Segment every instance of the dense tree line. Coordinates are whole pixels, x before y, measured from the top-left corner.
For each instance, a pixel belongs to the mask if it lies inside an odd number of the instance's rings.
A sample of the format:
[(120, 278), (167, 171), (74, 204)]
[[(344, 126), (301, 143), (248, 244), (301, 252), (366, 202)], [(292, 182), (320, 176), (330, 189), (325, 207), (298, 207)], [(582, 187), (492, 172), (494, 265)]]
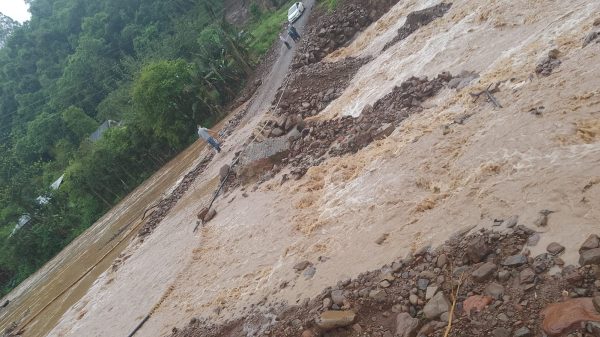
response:
[(19, 23), (15, 21), (11, 18), (1, 13), (0, 14), (0, 48), (3, 46), (7, 38), (12, 34), (13, 30), (19, 26)]
[[(29, 0), (31, 20), (14, 30), (0, 51), (0, 246), (0, 295), (4, 294), (37, 269), (179, 151), (195, 139), (195, 124), (212, 124), (239, 90), (258, 56), (248, 48), (251, 37), (223, 21), (223, 0)], [(89, 136), (106, 120), (119, 121), (121, 126), (109, 129), (98, 141), (92, 141)], [(24, 213), (33, 218), (25, 227), (11, 236), (14, 225)], [(64, 184), (57, 190), (50, 190), (49, 185), (65, 173)], [(36, 201), (37, 196), (51, 196), (47, 204)]]

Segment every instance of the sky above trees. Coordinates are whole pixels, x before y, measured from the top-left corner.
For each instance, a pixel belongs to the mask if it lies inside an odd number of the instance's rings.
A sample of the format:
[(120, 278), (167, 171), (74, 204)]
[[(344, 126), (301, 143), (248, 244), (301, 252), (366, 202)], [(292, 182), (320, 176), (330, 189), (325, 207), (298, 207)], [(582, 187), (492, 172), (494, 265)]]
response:
[(29, 20), (31, 15), (28, 10), (28, 5), (22, 0), (0, 0), (0, 12), (7, 16), (11, 17), (12, 19), (22, 23)]

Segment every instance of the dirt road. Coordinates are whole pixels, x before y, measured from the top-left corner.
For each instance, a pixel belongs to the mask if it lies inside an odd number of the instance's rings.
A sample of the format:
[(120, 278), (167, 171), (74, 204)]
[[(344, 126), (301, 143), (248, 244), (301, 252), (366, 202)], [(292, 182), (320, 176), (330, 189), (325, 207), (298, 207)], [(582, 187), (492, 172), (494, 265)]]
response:
[[(293, 50), (288, 50), (285, 46), (281, 45), (279, 52), (279, 56), (273, 66), (267, 77), (263, 78), (263, 84), (259, 90), (258, 94), (253, 99), (250, 107), (249, 108), (248, 117), (252, 117), (260, 113), (264, 113), (270, 106), (280, 86), (282, 85), (295, 54), (297, 48), (292, 40), (288, 36), (288, 43), (293, 46)], [(306, 10), (304, 14), (294, 24), (300, 35), (303, 35), (304, 27), (308, 20), (311, 12), (315, 4), (315, 0), (307, 0), (302, 2), (305, 4)]]

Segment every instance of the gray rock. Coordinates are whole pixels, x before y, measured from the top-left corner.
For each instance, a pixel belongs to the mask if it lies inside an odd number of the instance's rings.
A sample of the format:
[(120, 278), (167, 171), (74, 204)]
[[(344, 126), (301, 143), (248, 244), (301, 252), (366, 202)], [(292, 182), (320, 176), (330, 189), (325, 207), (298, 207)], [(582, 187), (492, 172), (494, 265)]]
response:
[(440, 254), (442, 255), (439, 255), (436, 262), (436, 266), (439, 268), (443, 268), (448, 262), (448, 259), (446, 255), (444, 254)]
[(399, 273), (403, 266), (402, 262), (398, 262), (396, 261), (392, 263), (391, 270), (394, 273)]
[(580, 253), (580, 257), (579, 262), (581, 266), (592, 264), (596, 265), (600, 264), (600, 248), (593, 248), (595, 249), (586, 250)]
[(322, 307), (326, 310), (330, 309), (332, 305), (332, 300), (329, 298), (325, 298), (322, 303)]
[(499, 281), (503, 282), (508, 281), (508, 280), (510, 277), (510, 272), (506, 270), (502, 270), (498, 272), (498, 277)]
[(521, 327), (514, 332), (514, 337), (528, 337), (532, 336), (531, 330), (529, 328), (525, 327)]
[(221, 180), (225, 179), (225, 178), (229, 172), (230, 168), (230, 166), (226, 164), (220, 168), (219, 175)]
[[(390, 282), (390, 283), (394, 281), (395, 280), (395, 276), (393, 276), (392, 272), (385, 272), (381, 277), (382, 282), (384, 280)], [(394, 268), (394, 264), (392, 264), (392, 271)]]
[(342, 306), (344, 301), (346, 298), (344, 295), (344, 294), (343, 290), (333, 290), (331, 293), (331, 300), (336, 304), (339, 306)]
[(534, 282), (536, 274), (535, 273), (531, 268), (526, 268), (520, 272), (519, 278), (521, 284), (529, 284)]
[(600, 36), (600, 32), (594, 31), (592, 31), (584, 38), (583, 47), (585, 47)]
[(416, 294), (412, 294), (410, 295), (409, 296), (409, 302), (413, 305), (417, 305), (418, 303), (419, 298), (418, 297)]
[(215, 209), (210, 209), (204, 217), (203, 222), (205, 223), (210, 221), (215, 217), (217, 213)]
[(419, 275), (420, 277), (428, 279), (428, 280), (432, 280), (436, 278), (436, 274), (428, 270), (425, 270), (419, 273)]
[(336, 328), (352, 325), (357, 315), (352, 311), (325, 311), (316, 319), (316, 323), (321, 329), (328, 330)]
[(277, 137), (282, 136), (284, 133), (284, 131), (279, 128), (273, 128), (271, 131), (271, 135)]
[(482, 282), (490, 278), (496, 270), (497, 268), (496, 264), (490, 262), (486, 262), (478, 268), (472, 273), (472, 276), (476, 282)]
[(301, 271), (307, 268), (312, 263), (309, 261), (303, 261), (298, 263), (292, 268), (295, 269), (297, 271)]
[(382, 288), (386, 288), (390, 287), (391, 283), (389, 281), (385, 280), (381, 281), (379, 284)]
[(561, 254), (565, 249), (565, 247), (556, 242), (551, 242), (547, 247), (547, 251), (551, 254), (555, 256)]
[(421, 328), (417, 334), (417, 336), (421, 337), (422, 336), (428, 336), (434, 333), (434, 332), (443, 328), (447, 325), (447, 322), (433, 321), (427, 323), (422, 327)]
[(586, 325), (586, 330), (595, 337), (598, 336), (600, 336), (600, 323), (598, 322), (588, 322)]
[(426, 297), (425, 295), (426, 300), (433, 298), (433, 296), (437, 293), (438, 289), (438, 287), (436, 286), (428, 286), (426, 290)]
[(592, 249), (600, 247), (600, 237), (594, 234), (591, 234), (584, 242), (580, 248), (579, 252), (581, 253), (583, 251)]
[(518, 215), (513, 215), (515, 216), (512, 216), (505, 221), (505, 225), (507, 228), (511, 228), (515, 227), (518, 223), (518, 219), (519, 219)]
[(511, 333), (511, 331), (505, 328), (501, 327), (497, 328), (492, 331), (492, 335), (495, 337), (510, 337)]
[(505, 313), (500, 313), (499, 315), (498, 313), (497, 319), (501, 321), (506, 322), (510, 319), (509, 318)]
[(548, 224), (548, 214), (542, 213), (544, 211), (541, 211), (537, 219), (534, 221), (534, 225), (538, 227), (546, 227)]
[(489, 296), (496, 299), (501, 299), (504, 294), (504, 287), (497, 283), (493, 282), (489, 284), (488, 284), (485, 289), (484, 291), (485, 295)]
[(474, 263), (478, 263), (484, 260), (486, 256), (490, 254), (492, 250), (487, 244), (482, 236), (475, 238), (468, 244), (466, 249), (466, 253), (470, 260)]
[(379, 245), (382, 245), (389, 236), (389, 234), (385, 233), (383, 234), (379, 237), (379, 238), (375, 240), (375, 243)]
[(421, 290), (426, 290), (428, 286), (430, 281), (429, 280), (424, 278), (421, 278), (417, 280), (417, 288)]
[(412, 337), (416, 331), (418, 327), (419, 323), (419, 319), (411, 317), (410, 314), (403, 312), (405, 313), (399, 313), (396, 318), (396, 331), (395, 336), (404, 337)]
[(316, 268), (312, 265), (310, 265), (304, 270), (303, 275), (306, 279), (310, 279), (311, 278), (315, 275), (316, 271)]
[(375, 140), (380, 140), (388, 137), (395, 131), (395, 127), (394, 124), (390, 123), (385, 123), (387, 124), (384, 124), (372, 134), (372, 138)]
[(541, 238), (540, 234), (539, 233), (535, 233), (529, 237), (527, 241), (527, 246), (536, 246), (539, 242)]
[(448, 312), (450, 304), (443, 292), (439, 291), (431, 300), (429, 300), (423, 309), (423, 314), (424, 312), (425, 317), (431, 320), (435, 319), (445, 312)]
[(533, 268), (536, 273), (541, 273), (547, 270), (553, 266), (555, 262), (553, 257), (547, 253), (543, 253), (535, 257), (533, 262), (532, 265)]
[(458, 87), (462, 80), (462, 78), (452, 78), (448, 83), (448, 87), (452, 89), (454, 89)]
[(371, 290), (369, 293), (369, 297), (372, 298), (377, 301), (383, 301), (386, 297), (387, 296), (386, 292), (382, 289), (374, 289), (376, 290)]
[(506, 258), (502, 261), (502, 266), (516, 267), (520, 266), (526, 263), (527, 263), (527, 257), (521, 254), (517, 254), (517, 255), (510, 256)]

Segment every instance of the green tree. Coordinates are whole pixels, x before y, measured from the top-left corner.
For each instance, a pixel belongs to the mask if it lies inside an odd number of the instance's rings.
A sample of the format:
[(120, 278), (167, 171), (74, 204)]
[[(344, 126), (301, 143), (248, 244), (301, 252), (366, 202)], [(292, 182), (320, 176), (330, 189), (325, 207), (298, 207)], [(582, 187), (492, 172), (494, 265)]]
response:
[(142, 69), (140, 76), (136, 80), (133, 87), (133, 100), (143, 125), (148, 126), (157, 136), (166, 140), (171, 146), (179, 147), (184, 144), (200, 121), (193, 112), (194, 98), (194, 66), (182, 60), (174, 61), (160, 61), (152, 63)]
[(93, 119), (87, 115), (85, 113), (82, 109), (72, 106), (62, 112), (62, 118), (67, 128), (75, 135), (78, 142), (87, 137), (98, 128), (98, 122)]

